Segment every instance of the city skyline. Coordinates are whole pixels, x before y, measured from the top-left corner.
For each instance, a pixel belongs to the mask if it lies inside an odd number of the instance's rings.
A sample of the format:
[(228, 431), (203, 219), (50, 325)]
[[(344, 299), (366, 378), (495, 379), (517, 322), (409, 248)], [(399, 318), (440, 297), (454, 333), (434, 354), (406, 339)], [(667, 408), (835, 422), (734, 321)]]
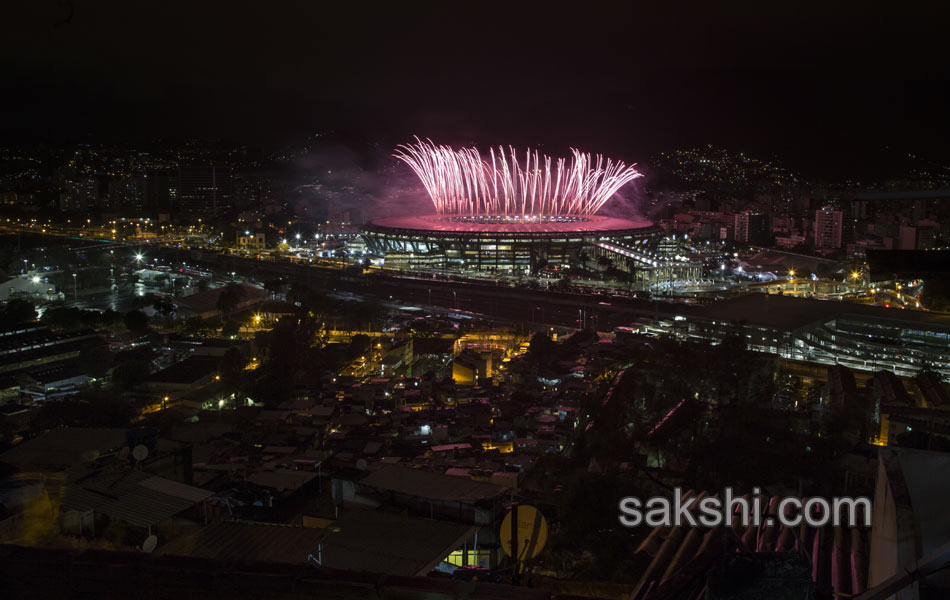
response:
[(0, 589), (7, 597), (340, 598), (579, 600), (866, 600), (946, 598), (950, 584), (950, 334), (950, 35), (950, 5), (642, 4), (549, 0), (458, 2), (331, 2), (18, 0), (0, 4), (0, 297)]
[[(752, 13), (727, 8), (699, 7), (678, 14), (666, 9), (542, 3), (519, 4), (499, 19), (491, 4), (471, 13), (444, 5), (380, 6), (363, 12), (337, 6), (288, 5), (265, 13), (251, 5), (219, 10), (212, 5), (164, 5), (160, 11), (121, 3), (69, 4), (45, 2), (5, 4), (3, 47), (4, 113), (20, 115), (4, 124), (0, 135), (12, 139), (78, 140), (91, 134), (109, 139), (145, 139), (160, 136), (225, 137), (273, 147), (312, 131), (336, 131), (345, 138), (394, 145), (417, 133), (455, 143), (539, 145), (549, 154), (563, 154), (570, 143), (636, 161), (673, 148), (713, 144), (779, 158), (822, 175), (861, 177), (910, 152), (945, 160), (947, 81), (947, 41), (936, 29), (945, 18), (944, 7), (838, 8), (817, 13), (775, 5)], [(452, 31), (471, 26), (472, 39), (457, 39)]]

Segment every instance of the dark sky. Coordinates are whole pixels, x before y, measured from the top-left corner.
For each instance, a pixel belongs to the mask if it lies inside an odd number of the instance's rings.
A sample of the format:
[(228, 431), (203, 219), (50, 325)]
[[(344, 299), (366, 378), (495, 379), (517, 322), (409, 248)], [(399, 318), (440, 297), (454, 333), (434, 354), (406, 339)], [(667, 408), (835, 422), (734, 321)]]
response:
[(270, 146), (326, 129), (390, 144), (416, 133), (440, 141), (542, 145), (553, 152), (572, 146), (615, 153), (629, 160), (661, 150), (706, 143), (778, 157), (800, 167), (858, 166), (885, 147), (945, 158), (950, 120), (950, 36), (946, 35), (950, 12), (939, 3), (822, 3), (812, 11), (795, 2), (716, 3), (600, 3), (587, 0), (432, 2), (275, 2), (12, 0), (0, 4), (0, 133), (7, 139), (147, 138), (153, 136), (215, 136)]

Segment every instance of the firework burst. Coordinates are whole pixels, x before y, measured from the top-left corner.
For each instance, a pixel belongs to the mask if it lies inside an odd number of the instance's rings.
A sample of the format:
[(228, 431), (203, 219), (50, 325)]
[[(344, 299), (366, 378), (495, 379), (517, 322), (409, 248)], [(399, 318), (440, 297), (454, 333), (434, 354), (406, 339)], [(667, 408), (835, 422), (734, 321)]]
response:
[(491, 149), (487, 157), (483, 157), (476, 148), (455, 149), (416, 137), (416, 143), (398, 146), (394, 156), (410, 166), (423, 183), (439, 214), (512, 217), (577, 216), (592, 216), (625, 184), (642, 175), (631, 165), (572, 149), (572, 159), (559, 158), (555, 160), (528, 149), (522, 155), (512, 147)]

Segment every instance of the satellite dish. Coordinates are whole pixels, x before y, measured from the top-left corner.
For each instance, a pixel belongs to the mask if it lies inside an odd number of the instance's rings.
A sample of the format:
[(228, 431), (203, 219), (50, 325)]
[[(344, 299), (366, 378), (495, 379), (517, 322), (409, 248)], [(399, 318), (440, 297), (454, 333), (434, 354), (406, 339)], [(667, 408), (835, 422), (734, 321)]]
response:
[(150, 553), (154, 551), (158, 543), (158, 539), (156, 535), (150, 535), (145, 540), (142, 545), (142, 551), (145, 553)]
[[(515, 505), (505, 517), (500, 528), (499, 536), (503, 551), (519, 563), (526, 561), (538, 555), (546, 544), (548, 533), (548, 528), (545, 517), (537, 508), (529, 505)], [(513, 546), (517, 549), (515, 553), (511, 552)]]
[(359, 470), (366, 470), (367, 468), (367, 463), (366, 459), (362, 458), (361, 458), (356, 461), (356, 468)]
[(149, 452), (147, 446), (140, 444), (134, 447), (132, 451), (132, 455), (135, 460), (139, 462), (143, 461), (147, 457)]
[(118, 454), (119, 458), (123, 460), (127, 460), (130, 454), (130, 449), (127, 445), (120, 450)]

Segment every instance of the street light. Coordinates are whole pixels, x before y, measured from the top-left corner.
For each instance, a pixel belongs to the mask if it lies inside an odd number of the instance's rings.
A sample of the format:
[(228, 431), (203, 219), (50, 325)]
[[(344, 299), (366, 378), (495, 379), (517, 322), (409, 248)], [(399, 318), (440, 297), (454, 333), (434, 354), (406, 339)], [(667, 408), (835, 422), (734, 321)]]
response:
[(136, 253), (134, 257), (137, 263), (141, 262), (142, 261), (144, 257), (143, 254), (139, 253)]
[(74, 300), (78, 300), (78, 290), (77, 277), (77, 273), (73, 273), (72, 275), (74, 280)]

